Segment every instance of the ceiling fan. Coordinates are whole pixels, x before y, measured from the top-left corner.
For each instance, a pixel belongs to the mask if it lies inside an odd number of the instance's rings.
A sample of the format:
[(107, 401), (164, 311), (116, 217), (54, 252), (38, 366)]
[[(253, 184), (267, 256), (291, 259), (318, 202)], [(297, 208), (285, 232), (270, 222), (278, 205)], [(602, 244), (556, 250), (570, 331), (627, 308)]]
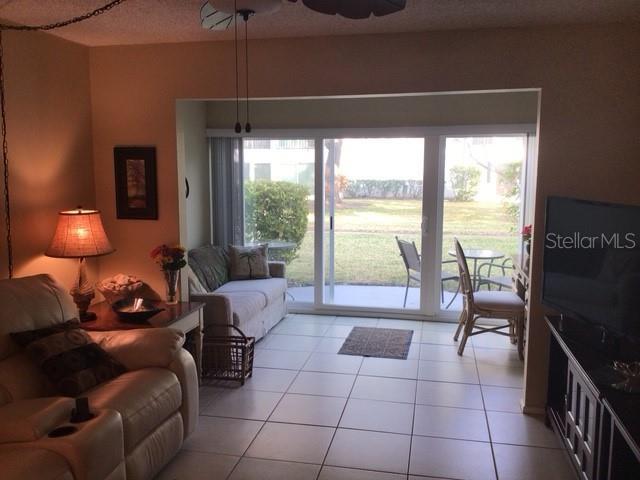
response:
[[(200, 13), (203, 27), (212, 30), (226, 30), (232, 23), (237, 12), (247, 11), (253, 14), (273, 13), (279, 10), (283, 2), (297, 3), (299, 0), (208, 0), (203, 3)], [(385, 16), (403, 10), (406, 6), (406, 0), (302, 0), (303, 4), (308, 8), (317, 12), (330, 15), (339, 15), (351, 19), (366, 19), (372, 16)]]

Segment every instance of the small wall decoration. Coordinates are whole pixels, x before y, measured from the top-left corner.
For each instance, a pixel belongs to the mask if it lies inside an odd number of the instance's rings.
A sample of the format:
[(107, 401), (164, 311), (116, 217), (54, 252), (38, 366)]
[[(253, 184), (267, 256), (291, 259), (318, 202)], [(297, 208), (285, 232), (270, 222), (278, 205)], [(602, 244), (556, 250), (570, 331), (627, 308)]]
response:
[(117, 219), (158, 219), (156, 165), (156, 147), (114, 147), (114, 154)]

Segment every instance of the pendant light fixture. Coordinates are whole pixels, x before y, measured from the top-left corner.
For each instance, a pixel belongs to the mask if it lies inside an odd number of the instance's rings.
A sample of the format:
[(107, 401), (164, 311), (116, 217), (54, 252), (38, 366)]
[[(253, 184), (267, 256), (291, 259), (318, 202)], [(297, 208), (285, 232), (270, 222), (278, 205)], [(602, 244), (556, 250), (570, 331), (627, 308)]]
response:
[(242, 133), (242, 125), (240, 121), (240, 87), (238, 17), (244, 20), (245, 91), (246, 122), (244, 126), (245, 132), (250, 133), (252, 129), (250, 118), (249, 77), (248, 19), (257, 14), (268, 14), (276, 12), (281, 8), (282, 0), (206, 0), (200, 10), (201, 23), (204, 28), (211, 30), (226, 30), (233, 21), (234, 29), (235, 71), (236, 119), (234, 130), (238, 134)]
[(240, 134), (242, 130), (241, 124), (239, 120), (239, 82), (238, 59), (238, 38), (237, 15), (237, 0), (234, 0), (234, 11), (233, 15), (234, 31), (234, 39), (235, 61), (235, 76), (236, 110), (236, 121), (234, 130), (236, 134)]
[[(249, 61), (248, 38), (248, 21), (251, 16), (255, 14), (254, 10), (242, 8), (235, 10), (234, 20), (234, 38), (235, 60), (236, 99), (236, 121), (234, 131), (239, 135), (242, 131), (242, 127), (239, 118), (239, 89), (238, 44), (238, 15), (244, 20), (245, 65), (245, 78), (246, 94), (245, 98), (246, 106), (246, 115), (245, 132), (250, 133), (252, 128), (250, 121), (249, 79)], [(234, 9), (237, 5), (237, 0), (234, 0)]]
[(250, 133), (252, 128), (250, 121), (250, 111), (249, 88), (249, 61), (248, 38), (248, 21), (251, 16), (255, 14), (254, 10), (243, 9), (238, 12), (242, 17), (244, 21), (245, 39), (245, 68), (246, 100), (246, 117), (245, 132)]

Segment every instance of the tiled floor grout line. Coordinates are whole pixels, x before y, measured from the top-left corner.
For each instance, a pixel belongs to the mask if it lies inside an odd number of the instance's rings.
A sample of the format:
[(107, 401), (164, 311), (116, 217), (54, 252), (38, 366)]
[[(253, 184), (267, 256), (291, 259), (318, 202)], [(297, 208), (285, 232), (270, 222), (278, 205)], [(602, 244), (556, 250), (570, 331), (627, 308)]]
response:
[[(299, 375), (302, 370), (298, 370), (298, 371), (293, 379), (288, 385), (278, 401), (270, 413), (264, 421), (262, 425), (247, 447), (240, 456), (238, 460), (226, 478), (228, 480), (233, 474), (237, 467), (245, 456), (247, 452), (251, 447), (262, 431), (271, 416), (275, 411), (280, 403), (284, 398), (288, 390), (293, 384)], [(281, 393), (279, 392), (272, 392), (275, 393)]]
[[(296, 460), (280, 460), (264, 457), (248, 457), (243, 454), (241, 456), (233, 454), (212, 452), (204, 450), (189, 449), (184, 451), (202, 454), (211, 454), (226, 457), (232, 457), (238, 459), (233, 469), (226, 478), (230, 478), (229, 477), (243, 458), (251, 459), (264, 460), (274, 462), (299, 464), (300, 465), (310, 465), (320, 467), (332, 465), (328, 465), (308, 462), (304, 462)], [(384, 470), (372, 470), (354, 467), (335, 467), (337, 468), (367, 472), (388, 473), (398, 475), (409, 476), (413, 475), (419, 478), (431, 478), (433, 477), (409, 473), (406, 475)], [(546, 450), (563, 450), (560, 448), (556, 448), (536, 446), (526, 446), (532, 448)], [(498, 443), (502, 445), (524, 446), (520, 444)], [(473, 440), (464, 440), (467, 441), (481, 443), (488, 443), (488, 442)], [(424, 436), (428, 438), (448, 438), (446, 437)]]
[[(406, 476), (408, 480), (411, 473), (411, 455), (413, 446), (413, 442), (415, 422), (417, 403), (417, 396), (418, 384), (419, 380), (420, 356), (423, 344), (419, 343), (418, 352), (418, 369), (416, 373), (416, 381), (414, 391), (414, 397), (413, 410), (411, 430), (411, 435), (410, 439), (407, 466), (407, 474)], [(422, 327), (420, 334), (422, 337)]]
[[(257, 437), (262, 429), (267, 424), (268, 420), (275, 411), (282, 400), (301, 373), (304, 367), (310, 359), (313, 353), (316, 353), (317, 344), (314, 349), (309, 353), (308, 357), (302, 367), (297, 371), (296, 375), (293, 380), (288, 386), (278, 403), (273, 410), (261, 428), (243, 454), (243, 458), (246, 453)], [(336, 433), (339, 424), (345, 409), (348, 402), (348, 396), (347, 398), (340, 417), (339, 418), (331, 439), (328, 446), (317, 474), (315, 479), (318, 480), (320, 475), (330, 448)], [(357, 373), (356, 375), (349, 394), (349, 396), (355, 384), (357, 377)], [(333, 322), (329, 325), (335, 325), (335, 316)], [(324, 335), (319, 338), (331, 338)], [(328, 372), (318, 372), (321, 373), (330, 373)]]
[(323, 458), (320, 469), (315, 479), (318, 480), (327, 459), (330, 450), (340, 425), (340, 423), (345, 412), (350, 398), (358, 378), (358, 376), (364, 362), (364, 357), (363, 357), (354, 378), (353, 383), (350, 390), (340, 416), (338, 420), (330, 442)]
[[(276, 424), (283, 425), (295, 425), (325, 428), (341, 428), (339, 429), (361, 432), (367, 432), (389, 434), (408, 437), (415, 436), (429, 438), (433, 438), (453, 440), (457, 440), (475, 443), (490, 443), (489, 441), (449, 436), (394, 432), (386, 430), (376, 430), (361, 428), (340, 426), (340, 427), (323, 424), (316, 424), (281, 421), (272, 421), (251, 419), (239, 417), (230, 417), (207, 415), (203, 415), (212, 418), (227, 419)], [(493, 442), (500, 445), (523, 446), (551, 450), (557, 450), (562, 449), (559, 447), (551, 447), (535, 445), (528, 445), (516, 443), (500, 442)], [(206, 453), (204, 450), (191, 450)], [(280, 460), (283, 461), (294, 461), (292, 460)], [(354, 467), (343, 467), (346, 468), (356, 468)], [(218, 452), (207, 452), (214, 453), (218, 454)], [(310, 463), (308, 462), (298, 462), (301, 463)], [(242, 455), (248, 450), (248, 447)], [(236, 456), (238, 455), (226, 454)], [(404, 405), (410, 405), (408, 403)], [(475, 410), (479, 412), (481, 410)]]
[(480, 377), (480, 373), (477, 359), (475, 356), (475, 346), (473, 346), (476, 370), (478, 377), (479, 386), (482, 402), (484, 415), (488, 434), (492, 460), (495, 476), (497, 480), (499, 480), (499, 476), (497, 468), (497, 463), (496, 461), (494, 447), (489, 422), (484, 395), (483, 386), (482, 381)]

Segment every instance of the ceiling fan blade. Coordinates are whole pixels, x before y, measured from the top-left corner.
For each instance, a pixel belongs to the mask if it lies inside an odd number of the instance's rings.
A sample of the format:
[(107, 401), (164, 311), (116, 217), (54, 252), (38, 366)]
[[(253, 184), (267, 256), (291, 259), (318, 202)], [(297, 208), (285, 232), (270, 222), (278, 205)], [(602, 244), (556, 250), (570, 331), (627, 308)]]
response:
[(338, 0), (303, 0), (303, 4), (307, 7), (317, 12), (330, 15), (336, 15), (338, 12), (338, 4), (341, 2)]
[(373, 15), (378, 16), (382, 16), (394, 13), (405, 8), (406, 4), (406, 0), (303, 0), (303, 4), (309, 8), (320, 13), (335, 15), (337, 14), (350, 19), (365, 19)]
[(365, 19), (371, 16), (373, 5), (377, 0), (355, 0), (353, 1), (339, 1), (338, 14), (347, 18), (354, 19)]
[(373, 4), (372, 11), (375, 16), (382, 16), (394, 13), (398, 11), (403, 10), (406, 6), (406, 0), (372, 0), (371, 3)]
[(233, 20), (234, 18), (233, 13), (224, 12), (217, 10), (207, 1), (205, 1), (202, 6), (200, 12), (201, 24), (203, 28), (211, 30), (226, 30)]

